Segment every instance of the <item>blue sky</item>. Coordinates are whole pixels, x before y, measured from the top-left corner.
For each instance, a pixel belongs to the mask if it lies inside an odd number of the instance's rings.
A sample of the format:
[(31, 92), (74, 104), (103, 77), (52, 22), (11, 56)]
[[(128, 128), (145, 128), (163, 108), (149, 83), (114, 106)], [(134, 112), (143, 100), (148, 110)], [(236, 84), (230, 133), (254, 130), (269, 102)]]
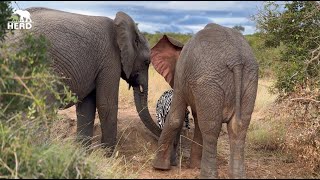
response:
[[(82, 14), (97, 16), (106, 16), (114, 19), (115, 15), (118, 11), (122, 11), (128, 14), (133, 18), (135, 22), (139, 23), (139, 29), (146, 32), (153, 33), (157, 31), (166, 32), (195, 33), (202, 29), (207, 23), (213, 22), (224, 26), (231, 27), (235, 25), (241, 25), (246, 28), (244, 34), (251, 34), (255, 32), (255, 24), (249, 19), (250, 15), (256, 14), (259, 7), (261, 7), (263, 2), (259, 1), (77, 1), (17, 1), (17, 3), (22, 10), (29, 7), (44, 7)], [(19, 8), (14, 2), (12, 6), (17, 9)]]

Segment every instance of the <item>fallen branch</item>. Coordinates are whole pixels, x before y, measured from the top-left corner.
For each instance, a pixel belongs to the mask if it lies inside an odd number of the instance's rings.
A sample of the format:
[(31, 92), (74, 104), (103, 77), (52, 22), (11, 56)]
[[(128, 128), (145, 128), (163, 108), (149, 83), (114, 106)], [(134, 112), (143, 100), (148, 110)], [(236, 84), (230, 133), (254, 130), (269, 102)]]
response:
[(319, 61), (320, 59), (320, 45), (319, 47), (311, 52), (311, 59), (306, 63), (309, 64), (314, 61), (317, 60)]
[(292, 100), (290, 101), (299, 100), (303, 100), (312, 101), (318, 103), (320, 103), (320, 101), (314, 100), (316, 99), (306, 98), (294, 98), (289, 100)]

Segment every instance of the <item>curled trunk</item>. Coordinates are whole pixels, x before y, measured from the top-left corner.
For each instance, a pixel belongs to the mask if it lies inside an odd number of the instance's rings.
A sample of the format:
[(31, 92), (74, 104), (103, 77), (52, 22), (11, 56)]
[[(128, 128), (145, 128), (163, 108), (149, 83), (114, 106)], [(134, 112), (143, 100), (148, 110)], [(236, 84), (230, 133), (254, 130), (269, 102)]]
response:
[(160, 137), (161, 131), (161, 130), (153, 120), (149, 112), (148, 107), (148, 88), (144, 87), (143, 88), (141, 91), (139, 87), (134, 87), (134, 99), (136, 108), (140, 118), (144, 124), (152, 133), (158, 137)]

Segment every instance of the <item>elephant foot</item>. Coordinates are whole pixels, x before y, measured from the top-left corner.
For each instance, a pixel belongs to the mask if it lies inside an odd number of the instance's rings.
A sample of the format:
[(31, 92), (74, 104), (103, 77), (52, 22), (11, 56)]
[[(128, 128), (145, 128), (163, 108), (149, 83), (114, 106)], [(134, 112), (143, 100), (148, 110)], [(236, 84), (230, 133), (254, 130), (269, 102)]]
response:
[(194, 168), (200, 169), (201, 167), (201, 160), (202, 154), (200, 149), (197, 149), (193, 148), (193, 150), (190, 155), (190, 161), (189, 168), (195, 169)]
[(177, 166), (178, 164), (176, 159), (171, 159), (170, 163), (172, 167), (173, 166)]
[(204, 173), (206, 172), (201, 171), (199, 177), (199, 179), (218, 179), (218, 175), (217, 171), (210, 172)]
[(167, 158), (160, 158), (156, 157), (153, 162), (153, 166), (155, 169), (164, 170), (170, 170), (171, 168), (171, 163), (169, 159)]
[(201, 161), (191, 161), (189, 165), (189, 168), (194, 169), (201, 169)]
[(211, 176), (200, 175), (199, 178), (200, 179), (218, 179), (218, 177), (217, 176), (213, 176), (209, 177)]
[(115, 147), (113, 146), (110, 147), (110, 146), (103, 144), (102, 143), (101, 148), (104, 149), (105, 153), (104, 151), (104, 155), (107, 159), (108, 158), (112, 157), (115, 151)]
[(174, 152), (176, 151), (172, 151), (171, 158), (170, 157), (170, 162), (171, 166), (177, 166), (178, 165), (177, 160), (179, 156), (176, 156), (178, 155)]

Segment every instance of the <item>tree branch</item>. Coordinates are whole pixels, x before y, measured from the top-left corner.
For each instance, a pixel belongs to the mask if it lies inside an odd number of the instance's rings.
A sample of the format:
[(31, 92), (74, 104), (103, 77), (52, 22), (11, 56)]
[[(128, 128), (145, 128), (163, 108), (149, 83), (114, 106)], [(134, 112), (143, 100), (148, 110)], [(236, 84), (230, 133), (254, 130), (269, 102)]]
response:
[(307, 61), (307, 64), (309, 64), (314, 61), (317, 60), (319, 61), (320, 59), (320, 45), (319, 47), (311, 52), (311, 59)]
[(299, 100), (303, 100), (312, 101), (318, 103), (320, 103), (320, 101), (314, 100), (316, 99), (306, 98), (294, 98), (289, 100), (292, 100), (290, 101)]

